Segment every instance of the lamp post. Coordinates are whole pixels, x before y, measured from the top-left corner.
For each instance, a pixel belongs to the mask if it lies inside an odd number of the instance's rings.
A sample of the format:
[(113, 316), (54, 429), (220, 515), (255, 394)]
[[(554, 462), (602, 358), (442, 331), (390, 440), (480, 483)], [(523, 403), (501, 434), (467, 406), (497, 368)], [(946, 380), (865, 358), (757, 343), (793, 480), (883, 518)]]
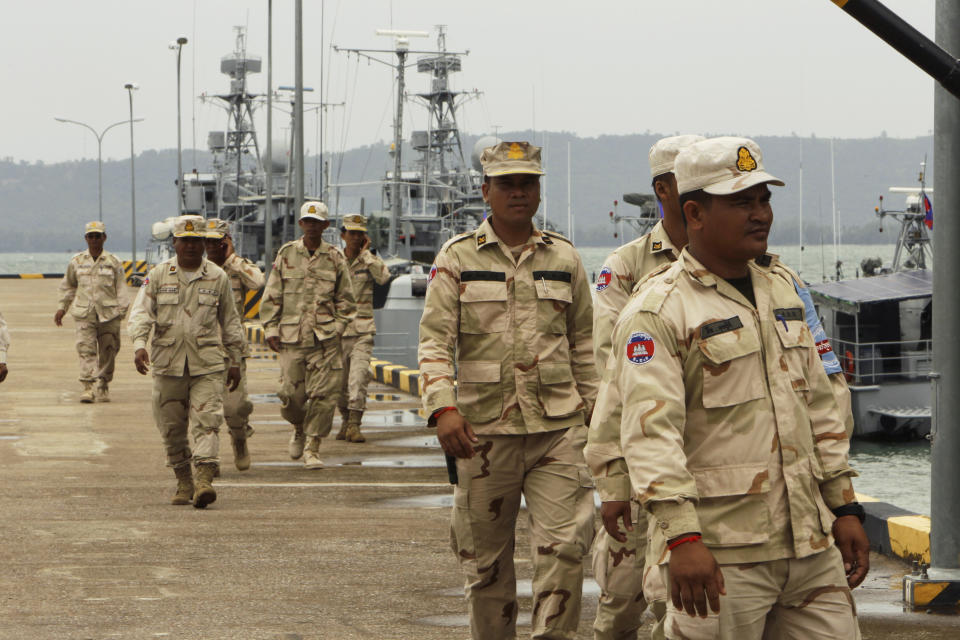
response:
[(169, 48), (177, 51), (177, 151), (178, 169), (177, 180), (178, 202), (177, 207), (178, 215), (182, 215), (184, 210), (184, 195), (182, 161), (181, 136), (181, 58), (182, 48), (188, 41), (185, 36), (179, 36), (176, 41), (170, 44)]
[(132, 99), (133, 91), (139, 88), (137, 84), (128, 82), (124, 84), (124, 88), (128, 91), (130, 118), (130, 149), (131, 171), (131, 214), (132, 230), (131, 243), (132, 241), (131, 258), (132, 264), (135, 271), (136, 259), (136, 226), (135, 203), (135, 166), (134, 143), (133, 116), (133, 103)]
[[(112, 124), (103, 129), (103, 131), (98, 134), (96, 130), (88, 124), (77, 121), (58, 117), (53, 118), (58, 122), (75, 124), (86, 128), (94, 134), (98, 143), (98, 189), (99, 211), (98, 220), (102, 222), (103, 218), (102, 203), (102, 140), (107, 131), (116, 126), (126, 123), (128, 121), (120, 121)], [(133, 121), (138, 122), (144, 120), (140, 118)]]

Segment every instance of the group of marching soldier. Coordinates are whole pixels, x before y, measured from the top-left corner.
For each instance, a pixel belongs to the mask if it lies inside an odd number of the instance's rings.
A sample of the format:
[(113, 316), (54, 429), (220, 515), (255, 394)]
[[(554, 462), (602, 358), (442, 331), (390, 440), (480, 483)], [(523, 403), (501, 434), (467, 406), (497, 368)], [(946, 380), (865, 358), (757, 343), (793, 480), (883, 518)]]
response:
[[(473, 638), (495, 639), (516, 637), (515, 531), (522, 497), (527, 501), (533, 557), (532, 638), (575, 638), (579, 621), (584, 557), (592, 545), (594, 572), (602, 591), (594, 627), (595, 638), (635, 638), (647, 605), (656, 619), (653, 638), (859, 638), (852, 592), (869, 570), (868, 546), (847, 455), (852, 425), (848, 389), (800, 276), (765, 250), (773, 218), (770, 187), (785, 184), (765, 171), (759, 146), (747, 138), (678, 136), (659, 140), (649, 151), (652, 185), (663, 216), (650, 232), (612, 252), (598, 275), (594, 295), (577, 252), (567, 238), (532, 225), (540, 200), (540, 149), (525, 142), (503, 142), (484, 151), (482, 193), (491, 213), (476, 229), (447, 241), (431, 269), (418, 342), (423, 406), (446, 454), (457, 460), (451, 543), (464, 575)], [(245, 359), (250, 353), (240, 322), (245, 292), (264, 284), (259, 268), (233, 253), (227, 222), (184, 215), (175, 221), (173, 258), (150, 269), (129, 314), (128, 329), (140, 374), (152, 367), (154, 416), (179, 484), (172, 502), (203, 507), (217, 498), (211, 483), (219, 464), (217, 431), (227, 421), (238, 469), (249, 468), (250, 402), (245, 393)], [(325, 204), (308, 201), (300, 211), (301, 238), (280, 247), (266, 284), (260, 314), (268, 347), (280, 355), (282, 416), (294, 426), (288, 453), (311, 469), (323, 467), (317, 452), (339, 406), (344, 424), (338, 437), (358, 443), (373, 338), (372, 283), (390, 279), (383, 262), (369, 251), (362, 215), (344, 218), (343, 251), (322, 240), (329, 221)], [(82, 402), (106, 401), (124, 313), (123, 268), (103, 247), (104, 225), (90, 222), (85, 231), (89, 250), (73, 257), (63, 281), (56, 323), (72, 308), (81, 363)], [(0, 316), (0, 382), (5, 377), (8, 337)], [(600, 495), (602, 530), (594, 536), (594, 487)]]

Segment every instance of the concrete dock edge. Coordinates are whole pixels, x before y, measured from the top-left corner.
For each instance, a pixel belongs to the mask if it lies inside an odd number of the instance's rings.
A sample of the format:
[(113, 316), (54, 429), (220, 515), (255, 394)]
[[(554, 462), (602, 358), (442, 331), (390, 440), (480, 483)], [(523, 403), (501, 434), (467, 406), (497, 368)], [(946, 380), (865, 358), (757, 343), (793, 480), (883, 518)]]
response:
[(915, 561), (930, 564), (930, 516), (915, 513), (887, 503), (878, 501), (869, 496), (858, 494), (858, 500), (863, 504), (866, 514), (864, 526), (873, 549), (885, 555), (910, 561)]

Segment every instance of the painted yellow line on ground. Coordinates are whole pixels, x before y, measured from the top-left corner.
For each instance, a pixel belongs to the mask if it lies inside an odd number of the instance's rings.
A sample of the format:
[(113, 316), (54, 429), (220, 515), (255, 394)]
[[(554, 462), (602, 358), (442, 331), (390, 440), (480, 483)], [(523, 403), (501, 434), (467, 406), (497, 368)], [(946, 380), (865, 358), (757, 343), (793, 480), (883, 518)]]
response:
[(265, 483), (243, 483), (215, 482), (215, 487), (245, 488), (279, 488), (290, 487), (299, 488), (322, 487), (347, 488), (352, 487), (358, 488), (365, 487), (407, 488), (414, 487), (432, 488), (451, 487), (449, 483), (410, 482), (406, 483), (402, 482), (315, 482)]

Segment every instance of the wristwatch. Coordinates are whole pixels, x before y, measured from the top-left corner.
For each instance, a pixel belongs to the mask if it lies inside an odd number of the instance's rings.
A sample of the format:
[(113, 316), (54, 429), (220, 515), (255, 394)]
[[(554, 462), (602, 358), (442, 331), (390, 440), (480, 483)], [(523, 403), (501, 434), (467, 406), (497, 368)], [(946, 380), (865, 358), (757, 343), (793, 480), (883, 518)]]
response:
[(833, 509), (831, 511), (837, 518), (845, 516), (855, 516), (860, 520), (861, 524), (865, 521), (866, 516), (864, 508), (859, 502), (852, 502)]

